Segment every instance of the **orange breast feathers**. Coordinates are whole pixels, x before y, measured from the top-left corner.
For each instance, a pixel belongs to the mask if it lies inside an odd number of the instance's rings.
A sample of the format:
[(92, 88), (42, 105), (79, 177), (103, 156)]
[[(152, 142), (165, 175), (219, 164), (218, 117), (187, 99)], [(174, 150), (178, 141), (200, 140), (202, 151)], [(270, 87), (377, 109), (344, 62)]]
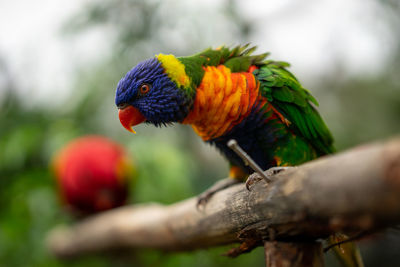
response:
[(197, 89), (193, 108), (183, 122), (185, 124), (191, 124), (197, 134), (205, 141), (218, 137), (226, 133), (248, 116), (252, 108), (256, 102), (263, 101), (259, 93), (259, 83), (255, 78), (253, 74), (249, 72), (231, 73), (230, 69), (220, 64), (218, 67), (204, 67), (205, 73), (201, 83)]

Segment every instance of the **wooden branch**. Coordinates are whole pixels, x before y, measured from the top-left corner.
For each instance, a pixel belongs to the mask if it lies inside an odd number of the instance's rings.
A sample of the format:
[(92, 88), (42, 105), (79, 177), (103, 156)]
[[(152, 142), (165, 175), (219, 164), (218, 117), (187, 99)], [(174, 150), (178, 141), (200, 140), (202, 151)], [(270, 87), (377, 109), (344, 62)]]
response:
[(47, 241), (50, 249), (57, 257), (74, 256), (85, 253), (123, 247), (137, 248), (142, 247), (178, 251), (195, 249), (250, 240), (262, 242), (263, 240), (294, 241), (306, 242), (325, 237), (336, 232), (350, 233), (364, 231), (373, 231), (400, 223), (400, 138), (384, 143), (365, 145), (340, 154), (319, 159), (280, 173), (273, 177), (273, 181), (267, 186), (263, 180), (252, 186), (252, 191), (247, 191), (244, 184), (236, 185), (219, 192), (212, 197), (204, 209), (200, 211), (196, 209), (196, 197), (169, 206), (151, 204), (128, 206), (107, 212), (82, 221), (73, 226), (57, 228), (50, 232)]
[(301, 242), (291, 242), (265, 241), (264, 245), (265, 251), (266, 266), (271, 267), (284, 267), (288, 266), (295, 267), (301, 267), (305, 266), (320, 267), (324, 266), (323, 256), (322, 249), (322, 244), (319, 242), (309, 242), (305, 243)]

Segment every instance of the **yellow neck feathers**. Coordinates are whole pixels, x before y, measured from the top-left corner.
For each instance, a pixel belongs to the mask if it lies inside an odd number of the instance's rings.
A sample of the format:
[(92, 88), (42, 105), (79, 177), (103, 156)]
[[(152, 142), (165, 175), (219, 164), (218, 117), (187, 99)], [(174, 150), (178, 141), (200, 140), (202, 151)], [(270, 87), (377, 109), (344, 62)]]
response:
[(185, 67), (175, 56), (171, 55), (168, 55), (160, 54), (155, 57), (161, 62), (161, 64), (169, 78), (173, 81), (179, 86), (177, 87), (182, 87), (186, 88), (190, 87), (190, 79), (186, 73), (185, 71)]

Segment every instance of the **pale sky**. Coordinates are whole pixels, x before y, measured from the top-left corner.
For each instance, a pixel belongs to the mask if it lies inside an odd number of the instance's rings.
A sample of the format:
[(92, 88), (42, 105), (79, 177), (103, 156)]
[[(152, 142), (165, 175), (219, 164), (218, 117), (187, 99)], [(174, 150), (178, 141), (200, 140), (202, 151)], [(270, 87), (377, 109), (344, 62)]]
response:
[[(256, 23), (249, 41), (258, 46), (260, 52), (271, 51), (273, 59), (291, 61), (293, 70), (305, 82), (330, 71), (339, 61), (344, 67), (346, 72), (352, 75), (368, 75), (380, 70), (382, 64), (390, 55), (393, 44), (391, 33), (379, 19), (382, 12), (373, 0), (355, 0), (351, 1), (341, 0), (331, 1), (311, 0), (307, 1), (285, 0), (252, 0), (250, 1), (238, 1), (240, 10), (245, 18)], [(64, 22), (79, 10), (89, 0), (40, 0), (36, 1), (24, 0), (0, 1), (0, 56), (4, 59), (15, 76), (22, 94), (27, 95), (34, 101), (59, 103), (68, 95), (75, 67), (81, 64), (96, 62), (108, 48), (99, 46), (102, 35), (95, 32), (88, 32), (78, 38), (66, 39), (60, 36), (60, 28)], [(203, 1), (199, 0), (190, 2), (172, 0), (163, 3), (164, 5), (181, 6), (190, 12), (192, 19), (204, 19), (204, 12), (197, 12), (200, 7), (202, 11), (215, 10), (221, 5), (221, 1)], [(235, 42), (234, 38), (226, 41), (223, 34), (218, 34), (219, 28), (212, 26), (208, 33), (215, 42)]]
[(71, 86), (71, 77), (74, 73), (74, 69), (79, 63), (94, 60), (98, 57), (92, 47), (96, 40), (92, 34), (73, 40), (69, 40), (61, 36), (60, 29), (68, 18), (75, 14), (86, 1), (78, 0), (59, 0), (55, 1), (49, 0), (32, 1), (28, 0), (15, 0), (11, 1), (0, 1), (0, 55), (7, 63), (11, 73), (17, 78), (16, 82), (21, 93), (28, 96), (33, 101), (42, 101), (47, 102), (51, 100), (58, 102), (67, 96)]

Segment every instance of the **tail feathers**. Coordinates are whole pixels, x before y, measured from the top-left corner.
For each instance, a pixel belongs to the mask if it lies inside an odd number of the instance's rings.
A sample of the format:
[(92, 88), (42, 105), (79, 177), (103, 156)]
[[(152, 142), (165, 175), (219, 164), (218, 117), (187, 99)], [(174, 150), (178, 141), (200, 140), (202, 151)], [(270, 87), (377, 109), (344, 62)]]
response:
[(347, 235), (342, 234), (338, 233), (337, 234), (330, 236), (328, 240), (329, 245), (334, 245), (332, 249), (334, 253), (344, 267), (364, 267), (363, 261), (362, 260), (361, 255), (357, 246), (354, 242), (346, 242), (341, 244), (335, 245), (333, 244), (341, 243), (339, 242), (344, 241), (348, 239)]

